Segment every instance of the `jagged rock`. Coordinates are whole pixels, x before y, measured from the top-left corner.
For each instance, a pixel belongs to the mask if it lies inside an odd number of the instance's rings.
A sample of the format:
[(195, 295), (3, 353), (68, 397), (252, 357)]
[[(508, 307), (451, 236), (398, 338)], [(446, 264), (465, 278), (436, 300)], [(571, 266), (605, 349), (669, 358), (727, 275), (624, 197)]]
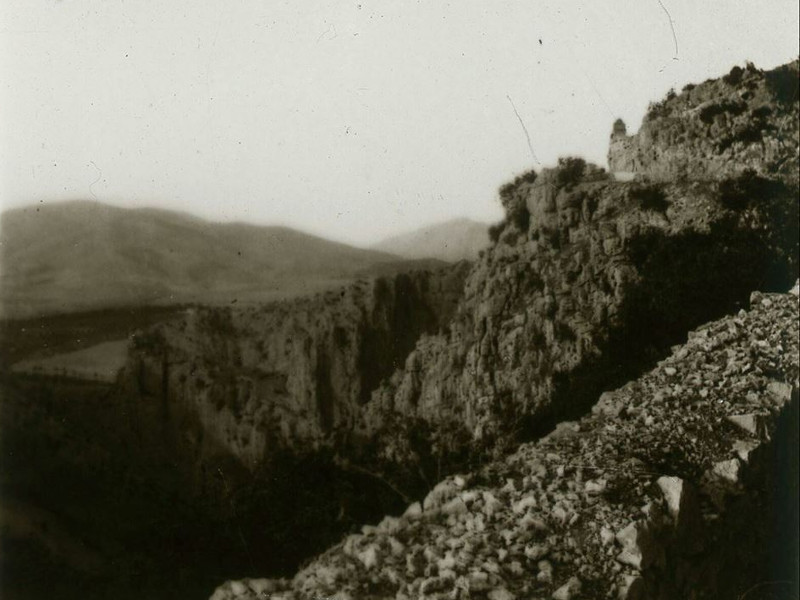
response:
[(245, 579), (240, 581), (235, 581), (229, 582), (218, 588), (211, 597), (210, 600), (226, 600), (232, 598), (247, 600), (260, 600), (267, 597), (274, 598), (279, 598), (279, 596), (270, 594), (283, 591), (286, 581), (280, 581), (264, 579)]
[(744, 463), (748, 463), (750, 460), (750, 456), (753, 451), (758, 448), (759, 444), (753, 441), (748, 441), (738, 440), (734, 443), (733, 448), (740, 460)]
[(498, 588), (488, 593), (488, 600), (516, 600), (516, 596), (505, 588)]
[[(782, 133), (794, 126), (796, 115), (788, 114), (789, 105), (777, 108), (782, 113), (778, 124), (770, 126), (759, 116), (764, 112), (774, 111), (769, 78), (755, 69), (749, 69), (737, 84), (731, 85), (721, 79), (711, 80), (652, 105), (638, 133), (632, 136), (617, 130), (612, 135), (608, 157), (610, 171), (653, 179), (668, 180), (681, 177), (702, 178), (721, 178), (750, 167), (767, 172), (788, 171), (787, 163), (795, 159), (798, 152), (797, 139), (786, 140)], [(786, 79), (797, 79), (798, 62), (784, 66)], [(714, 136), (708, 136), (709, 127)]]
[(772, 381), (767, 386), (767, 392), (772, 396), (779, 407), (784, 405), (790, 401), (792, 397), (792, 395), (797, 393), (796, 388), (794, 390), (792, 386), (784, 382)]
[(739, 483), (741, 462), (736, 457), (728, 460), (719, 462), (713, 465), (712, 476), (720, 480), (722, 480), (730, 484), (735, 485)]
[(553, 577), (553, 569), (552, 565), (549, 561), (545, 560), (541, 560), (537, 562), (537, 567), (539, 571), (537, 574), (537, 581), (544, 583), (552, 583)]
[(727, 417), (727, 420), (746, 431), (755, 437), (760, 437), (765, 434), (762, 423), (762, 415), (751, 413), (750, 414), (738, 415), (734, 415)]
[(567, 583), (554, 592), (551, 596), (553, 600), (572, 600), (578, 598), (582, 588), (582, 582), (576, 577), (571, 577)]
[[(741, 430), (728, 425), (725, 418), (738, 413), (738, 404), (722, 402), (734, 390), (759, 413), (774, 402), (773, 377), (795, 383), (800, 372), (800, 307), (794, 295), (769, 295), (770, 307), (759, 302), (749, 311), (708, 324), (668, 359), (682, 375), (680, 382), (666, 384), (662, 366), (612, 393), (626, 408), (624, 418), (612, 421), (598, 410), (580, 420), (570, 436), (544, 438), (486, 466), (457, 486), (448, 478), (440, 489), (466, 509), (447, 516), (438, 501), (425, 510), (418, 503), (408, 516), (399, 517), (391, 533), (378, 526), (366, 536), (352, 536), (311, 563), (294, 581), (276, 589), (298, 593), (297, 599), (346, 591), (353, 597), (417, 598), (444, 593), (485, 594), (507, 592), (517, 598), (544, 597), (570, 593), (567, 579), (576, 577), (585, 582), (576, 599), (686, 597), (702, 589), (707, 597), (735, 597), (752, 584), (729, 588), (738, 575), (732, 544), (717, 544), (733, 521), (743, 521), (738, 533), (750, 554), (761, 549), (745, 540), (758, 515), (725, 513), (748, 505), (729, 502), (731, 490), (743, 494), (755, 480), (751, 474), (765, 471), (762, 462), (777, 437), (740, 444)], [(770, 374), (731, 370), (722, 388), (712, 384), (731, 355), (743, 362), (775, 357)], [(693, 472), (709, 471), (706, 477), (653, 474), (649, 461), (675, 455), (675, 448), (682, 448), (681, 461), (663, 466)], [(765, 426), (770, 430), (793, 401), (764, 414)], [(356, 556), (375, 547), (377, 562), (368, 569)], [(603, 493), (586, 494), (588, 482), (607, 481)], [(738, 450), (748, 450), (749, 463), (731, 456)], [(217, 595), (215, 600), (237, 599), (237, 595)], [(697, 388), (710, 390), (704, 398), (697, 393)], [(752, 452), (757, 442), (766, 451)], [(557, 508), (564, 518), (551, 518)], [(719, 570), (729, 560), (732, 567)]]
[(641, 546), (640, 539), (642, 536), (642, 528), (640, 523), (632, 522), (616, 534), (616, 539), (623, 549), (617, 556), (617, 560), (621, 563), (629, 565), (637, 569), (642, 569), (643, 553)]
[(684, 490), (685, 482), (681, 479), (677, 477), (668, 477), (664, 476), (659, 478), (656, 482), (662, 493), (666, 502), (669, 513), (674, 521), (678, 522), (680, 514), (682, 500), (684, 496)]
[(371, 569), (375, 567), (379, 564), (379, 549), (374, 545), (370, 545), (356, 555), (357, 557), (362, 563), (366, 569)]
[(426, 510), (441, 506), (455, 495), (460, 487), (453, 480), (449, 479), (439, 483), (428, 493), (423, 502), (422, 507)]

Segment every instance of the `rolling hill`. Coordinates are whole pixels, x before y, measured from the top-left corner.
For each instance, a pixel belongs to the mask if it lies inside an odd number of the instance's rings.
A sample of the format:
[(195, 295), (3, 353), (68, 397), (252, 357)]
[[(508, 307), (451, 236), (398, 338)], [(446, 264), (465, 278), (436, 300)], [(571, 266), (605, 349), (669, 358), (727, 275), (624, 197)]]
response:
[(186, 214), (154, 209), (125, 209), (88, 201), (74, 201), (7, 210), (0, 220), (0, 315), (15, 318), (118, 306), (196, 302), (223, 303), (278, 299), (314, 291), (349, 280), (378, 267), (391, 270), (397, 257), (384, 252), (361, 249), (327, 240), (284, 227), (229, 223), (212, 223)]
[(489, 246), (488, 224), (475, 221), (465, 218), (460, 218), (429, 226), (410, 232), (388, 238), (372, 246), (373, 249), (412, 259), (432, 258), (452, 262), (463, 260), (472, 260), (477, 258), (479, 251)]

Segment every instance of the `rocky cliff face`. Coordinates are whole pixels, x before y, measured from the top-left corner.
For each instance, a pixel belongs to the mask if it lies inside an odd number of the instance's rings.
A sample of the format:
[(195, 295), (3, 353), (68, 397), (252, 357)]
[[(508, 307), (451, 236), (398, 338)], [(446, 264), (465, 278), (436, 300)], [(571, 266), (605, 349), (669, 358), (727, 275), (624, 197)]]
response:
[(343, 289), (300, 300), (243, 309), (191, 308), (182, 317), (138, 336), (124, 376), (133, 397), (149, 396), (162, 405), (163, 421), (182, 420), (180, 425), (169, 429), (182, 432), (183, 438), (177, 442), (191, 457), (199, 475), (217, 470), (212, 459), (221, 452), (235, 458), (245, 470), (254, 471), (278, 451), (305, 452), (333, 439), (342, 432), (351, 429), (361, 406), (368, 402), (372, 388), (403, 363), (421, 333), (436, 333), (446, 327), (460, 298), (468, 265), (463, 263), (441, 271), (424, 271), (360, 281)]
[[(446, 335), (423, 338), (410, 355), (404, 369), (393, 374), (374, 394), (361, 422), (366, 436), (384, 438), (380, 452), (389, 463), (418, 464), (435, 481), (442, 461), (457, 469), (462, 448), (490, 448), (539, 435), (560, 420), (581, 414), (599, 393), (634, 376), (678, 341), (690, 328), (744, 304), (751, 289), (786, 290), (796, 278), (798, 266), (797, 193), (798, 96), (786, 95), (787, 81), (797, 81), (796, 63), (765, 74), (749, 68), (735, 83), (723, 80), (710, 81), (660, 104), (658, 115), (649, 117), (631, 143), (641, 145), (643, 158), (635, 165), (643, 180), (623, 183), (579, 159), (562, 159), (556, 168), (528, 174), (500, 190), (509, 217), (495, 232), (497, 243), (476, 262), (467, 279), (464, 296)], [(705, 123), (689, 105), (724, 106), (732, 93), (761, 108), (756, 118), (743, 109), (735, 120)], [(721, 154), (706, 155), (704, 148), (713, 146), (746, 121), (765, 134), (761, 142), (730, 143)], [(396, 436), (410, 418), (408, 428), (429, 431), (427, 454)], [(692, 166), (688, 171), (677, 167), (678, 158)], [(612, 145), (612, 162), (622, 160)], [(677, 139), (676, 131), (695, 133)]]
[(788, 598), (798, 591), (791, 579), (797, 560), (796, 543), (797, 513), (798, 301), (796, 294), (753, 295), (751, 309), (703, 326), (652, 371), (618, 389), (602, 395), (590, 414), (578, 421), (562, 423), (554, 432), (471, 474), (447, 478), (400, 517), (387, 517), (377, 527), (367, 526), (317, 558), (290, 580), (251, 579), (224, 584), (213, 594), (212, 600), (269, 598), (287, 600), (327, 597), (346, 599), (486, 598), (490, 600), (549, 598), (556, 600), (618, 598), (629, 600), (661, 599)]

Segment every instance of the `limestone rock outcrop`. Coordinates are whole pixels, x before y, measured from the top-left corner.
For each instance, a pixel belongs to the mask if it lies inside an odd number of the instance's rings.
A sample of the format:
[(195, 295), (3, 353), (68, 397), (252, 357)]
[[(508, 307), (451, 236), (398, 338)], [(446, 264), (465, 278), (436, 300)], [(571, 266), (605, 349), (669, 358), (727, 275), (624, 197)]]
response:
[[(680, 338), (688, 329), (744, 304), (751, 289), (787, 290), (796, 278), (798, 266), (797, 219), (798, 96), (787, 96), (786, 81), (797, 80), (797, 63), (765, 73), (749, 68), (736, 83), (712, 80), (662, 103), (658, 116), (647, 119), (631, 143), (647, 145), (646, 157), (634, 166), (643, 179), (624, 182), (577, 158), (562, 159), (557, 167), (519, 177), (500, 191), (508, 216), (496, 235), (499, 241), (476, 262), (466, 281), (464, 296), (446, 335), (422, 337), (403, 368), (384, 381), (364, 410), (361, 425), (369, 437), (386, 430), (386, 460), (398, 462), (397, 424), (410, 416), (431, 429), (429, 463), (443, 463), (469, 440), (473, 448), (494, 448), (509, 440), (535, 436), (562, 419), (581, 414), (597, 394), (628, 379)], [(705, 145), (715, 146), (727, 133), (697, 117), (694, 103), (725, 105), (731, 93), (760, 108), (757, 119), (744, 110), (740, 120), (756, 123), (766, 137), (759, 143), (730, 143), (722, 154), (704, 154)], [(692, 142), (672, 135), (677, 130), (693, 131)], [(406, 453), (405, 462), (416, 463), (419, 450)], [(676, 167), (678, 157), (692, 165), (690, 170)], [(621, 157), (612, 141), (612, 164)]]
[(681, 94), (672, 92), (662, 101), (651, 105), (638, 133), (632, 136), (626, 134), (623, 124), (612, 133), (608, 157), (610, 172), (636, 174), (653, 180), (698, 179), (720, 179), (752, 168), (766, 176), (778, 174), (797, 180), (796, 158), (799, 150), (797, 134), (798, 60), (768, 72), (760, 71), (750, 64), (745, 68), (735, 67), (724, 77), (685, 87)]
[[(587, 416), (472, 473), (451, 477), (436, 485), (421, 507), (414, 504), (402, 517), (386, 519), (375, 527), (366, 527), (315, 559), (291, 580), (247, 580), (220, 585), (211, 600), (343, 598), (348, 599), (490, 598), (497, 599), (547, 598), (560, 599), (738, 598), (756, 581), (769, 581), (773, 592), (790, 592), (779, 576), (797, 557), (769, 553), (767, 539), (796, 535), (797, 511), (791, 500), (797, 484), (796, 461), (800, 317), (797, 295), (788, 294), (753, 294), (750, 310), (702, 326), (646, 375), (602, 396)], [(763, 430), (755, 433), (730, 424), (730, 418), (743, 413), (761, 414)]]
[(241, 309), (202, 307), (189, 308), (181, 317), (135, 337), (131, 357), (123, 377), (135, 397), (149, 397), (163, 406), (164, 421), (177, 421), (171, 429), (182, 433), (181, 443), (199, 472), (208, 469), (204, 462), (222, 449), (237, 459), (248, 471), (254, 471), (276, 450), (306, 451), (351, 428), (360, 408), (381, 379), (400, 367), (421, 333), (436, 333), (447, 326), (461, 295), (468, 264), (463, 262), (451, 268), (366, 279), (344, 288), (307, 298)]

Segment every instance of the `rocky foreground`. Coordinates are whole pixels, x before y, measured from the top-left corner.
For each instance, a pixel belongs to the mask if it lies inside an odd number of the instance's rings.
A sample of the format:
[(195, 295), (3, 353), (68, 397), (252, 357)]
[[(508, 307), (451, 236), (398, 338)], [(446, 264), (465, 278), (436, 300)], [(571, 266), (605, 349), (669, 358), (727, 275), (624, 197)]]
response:
[(789, 294), (753, 294), (750, 309), (700, 327), (652, 371), (615, 391), (602, 394), (589, 415), (576, 422), (563, 422), (550, 434), (471, 474), (449, 477), (437, 485), (422, 502), (410, 505), (402, 517), (386, 517), (377, 527), (366, 526), (308, 564), (291, 580), (248, 579), (224, 584), (215, 591), (211, 600), (345, 598), (361, 599), (478, 598), (493, 600), (540, 599), (792, 598), (787, 582), (781, 580), (781, 560), (795, 564), (797, 513), (779, 503), (797, 496), (798, 286)]

